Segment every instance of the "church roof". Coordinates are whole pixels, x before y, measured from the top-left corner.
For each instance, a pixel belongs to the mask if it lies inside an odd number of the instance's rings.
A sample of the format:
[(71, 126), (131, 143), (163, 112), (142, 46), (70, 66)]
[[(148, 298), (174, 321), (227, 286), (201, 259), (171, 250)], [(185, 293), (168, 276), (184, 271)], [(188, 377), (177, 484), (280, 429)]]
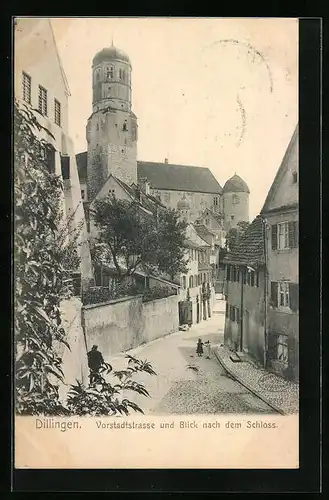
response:
[(127, 54), (123, 51), (117, 48), (112, 45), (112, 46), (104, 48), (95, 55), (93, 59), (93, 66), (97, 65), (102, 62), (110, 62), (116, 60), (122, 61), (127, 63), (130, 64), (130, 60)]
[(223, 192), (225, 193), (232, 192), (232, 193), (237, 192), (243, 192), (250, 193), (250, 191), (246, 183), (241, 177), (236, 174), (230, 178), (225, 184), (223, 188)]
[(222, 189), (219, 183), (209, 169), (205, 167), (201, 167), (182, 165), (153, 162), (137, 161), (138, 173), (138, 179), (146, 177), (153, 189), (160, 189), (193, 192), (198, 192), (216, 194), (220, 194)]
[[(138, 181), (146, 177), (152, 188), (157, 189), (163, 189), (193, 192), (198, 192), (216, 194), (220, 194), (222, 190), (221, 186), (208, 168), (182, 165), (177, 165), (162, 163), (138, 161), (137, 166)], [(87, 181), (87, 152), (80, 152), (76, 156), (79, 179), (82, 184)]]
[(264, 244), (263, 221), (262, 217), (258, 215), (249, 226), (237, 245), (234, 249), (225, 256), (224, 261), (226, 262), (245, 265), (257, 265), (265, 263)]

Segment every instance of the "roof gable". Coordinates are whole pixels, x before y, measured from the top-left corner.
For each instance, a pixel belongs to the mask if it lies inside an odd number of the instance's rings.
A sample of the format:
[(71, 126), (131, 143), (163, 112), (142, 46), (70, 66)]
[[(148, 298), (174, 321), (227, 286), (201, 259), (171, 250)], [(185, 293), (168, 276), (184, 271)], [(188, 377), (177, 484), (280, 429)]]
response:
[(190, 243), (192, 245), (191, 246), (195, 248), (202, 247), (210, 247), (209, 243), (202, 238), (197, 232), (193, 224), (189, 223), (186, 229), (186, 243), (188, 247)]
[(150, 184), (153, 189), (160, 189), (181, 191), (198, 192), (216, 194), (220, 194), (222, 190), (221, 186), (208, 168), (201, 167), (153, 162), (137, 161), (137, 167), (138, 179), (147, 178)]
[(292, 172), (298, 172), (298, 125), (297, 125), (285, 153), (282, 161), (267, 196), (263, 207), (261, 211), (262, 214), (269, 211), (298, 204), (298, 183), (293, 183), (292, 178)]

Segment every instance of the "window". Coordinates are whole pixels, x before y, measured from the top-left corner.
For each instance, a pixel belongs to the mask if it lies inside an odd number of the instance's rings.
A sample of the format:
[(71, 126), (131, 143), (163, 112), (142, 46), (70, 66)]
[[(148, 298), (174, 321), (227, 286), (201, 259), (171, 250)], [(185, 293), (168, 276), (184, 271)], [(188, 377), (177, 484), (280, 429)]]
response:
[(48, 112), (47, 105), (47, 90), (41, 86), (39, 85), (38, 105), (38, 109), (39, 111), (42, 115), (47, 116)]
[(240, 202), (240, 200), (238, 196), (237, 195), (233, 195), (232, 199), (232, 203), (235, 204), (239, 204)]
[(289, 307), (289, 283), (287, 282), (279, 282), (278, 285), (278, 303), (280, 307)]
[(235, 216), (233, 215), (231, 215), (231, 220), (234, 220)]
[(106, 70), (106, 79), (112, 79), (113, 77), (113, 67), (111, 66), (112, 67), (107, 67)]
[(110, 195), (114, 195), (115, 194), (115, 190), (114, 189), (110, 189), (109, 192)]
[(27, 73), (23, 72), (22, 75), (22, 88), (23, 100), (29, 104), (31, 104), (31, 78)]
[(218, 197), (214, 197), (213, 200), (213, 204), (216, 208), (218, 205)]
[(70, 179), (70, 157), (68, 156), (61, 155), (61, 168), (62, 176), (63, 180), (67, 180)]
[(206, 218), (205, 221), (206, 225), (209, 226), (209, 218)]
[(278, 248), (280, 249), (289, 248), (289, 227), (287, 222), (282, 223), (278, 224)]
[(236, 322), (239, 323), (240, 321), (240, 311), (238, 307), (236, 307)]
[(119, 72), (119, 78), (121, 81), (122, 77), (122, 70), (120, 67)]
[(127, 131), (128, 130), (127, 127), (127, 122), (125, 119), (125, 122), (123, 124), (123, 131)]
[(296, 171), (295, 171), (293, 172), (292, 173), (292, 181), (295, 185), (298, 181), (298, 175)]
[(271, 303), (272, 307), (289, 307), (293, 312), (297, 312), (299, 308), (298, 285), (299, 284), (286, 281), (282, 281), (278, 282), (271, 282)]
[(183, 276), (182, 279), (182, 285), (183, 289), (186, 289), (186, 276)]
[(285, 249), (294, 248), (298, 247), (298, 221), (290, 221), (272, 225), (271, 230), (272, 250), (280, 250)]
[(190, 276), (189, 279), (189, 288), (193, 288), (193, 276)]
[(60, 102), (56, 99), (54, 101), (54, 120), (56, 125), (61, 126), (61, 106)]
[(276, 356), (277, 360), (281, 361), (285, 363), (288, 363), (288, 336), (286, 335), (281, 335), (281, 334), (277, 336), (277, 349)]
[(85, 190), (81, 190), (81, 197), (83, 201), (85, 198)]

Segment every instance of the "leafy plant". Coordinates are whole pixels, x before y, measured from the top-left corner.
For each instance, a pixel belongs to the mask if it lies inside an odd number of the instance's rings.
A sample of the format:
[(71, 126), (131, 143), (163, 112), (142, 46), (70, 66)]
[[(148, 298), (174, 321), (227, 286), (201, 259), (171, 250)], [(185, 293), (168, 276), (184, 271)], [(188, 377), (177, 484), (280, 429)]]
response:
[[(125, 355), (128, 360), (127, 369), (112, 372), (112, 368), (105, 371), (104, 375), (100, 374), (96, 383), (87, 387), (79, 382), (72, 386), (68, 394), (67, 406), (71, 414), (81, 416), (89, 415), (92, 416), (102, 416), (129, 415), (130, 410), (141, 413), (144, 413), (141, 407), (129, 399), (121, 396), (124, 391), (130, 391), (146, 397), (150, 396), (144, 385), (133, 380), (133, 376), (140, 372), (156, 375), (156, 373), (149, 362), (140, 360), (130, 355)], [(110, 375), (112, 379), (110, 382), (105, 375)]]
[[(97, 398), (96, 409), (107, 415), (114, 404), (114, 412), (119, 411), (121, 407), (139, 410), (128, 400), (119, 401), (121, 385), (128, 389), (147, 395), (146, 389), (132, 380), (132, 375), (138, 371), (153, 372), (149, 364), (135, 360), (128, 371), (132, 374), (113, 388), (104, 378), (103, 389), (95, 396), (91, 387), (85, 388), (79, 383), (72, 388), (68, 402), (60, 402), (58, 386), (64, 381), (62, 360), (58, 355), (58, 346), (63, 344), (70, 349), (61, 321), (60, 301), (70, 295), (67, 282), (73, 270), (77, 270), (80, 262), (78, 252), (80, 227), (72, 229), (72, 216), (66, 218), (61, 208), (64, 194), (61, 178), (55, 173), (51, 159), (54, 152), (49, 142), (53, 136), (47, 129), (41, 126), (31, 110), (27, 107), (21, 108), (15, 102), (14, 107), (14, 199), (15, 203), (14, 220), (14, 280), (15, 284), (14, 311), (15, 385), (15, 410), (18, 415), (48, 415), (46, 416), (81, 414), (89, 408), (94, 411), (92, 401)], [(40, 139), (41, 132), (48, 138)], [(116, 400), (120, 406), (116, 410)]]

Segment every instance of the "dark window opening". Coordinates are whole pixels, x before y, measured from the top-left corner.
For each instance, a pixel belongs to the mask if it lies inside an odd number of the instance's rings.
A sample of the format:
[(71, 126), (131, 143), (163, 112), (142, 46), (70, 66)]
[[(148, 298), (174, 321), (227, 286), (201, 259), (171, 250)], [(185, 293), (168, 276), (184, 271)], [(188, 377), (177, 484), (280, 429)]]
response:
[(125, 121), (123, 124), (123, 131), (127, 131), (128, 129), (127, 128), (127, 124)]
[(295, 171), (292, 173), (293, 183), (297, 183), (298, 179), (298, 175), (296, 171)]
[(63, 180), (66, 180), (70, 179), (70, 157), (68, 156), (62, 156), (61, 154), (61, 168), (62, 176)]

